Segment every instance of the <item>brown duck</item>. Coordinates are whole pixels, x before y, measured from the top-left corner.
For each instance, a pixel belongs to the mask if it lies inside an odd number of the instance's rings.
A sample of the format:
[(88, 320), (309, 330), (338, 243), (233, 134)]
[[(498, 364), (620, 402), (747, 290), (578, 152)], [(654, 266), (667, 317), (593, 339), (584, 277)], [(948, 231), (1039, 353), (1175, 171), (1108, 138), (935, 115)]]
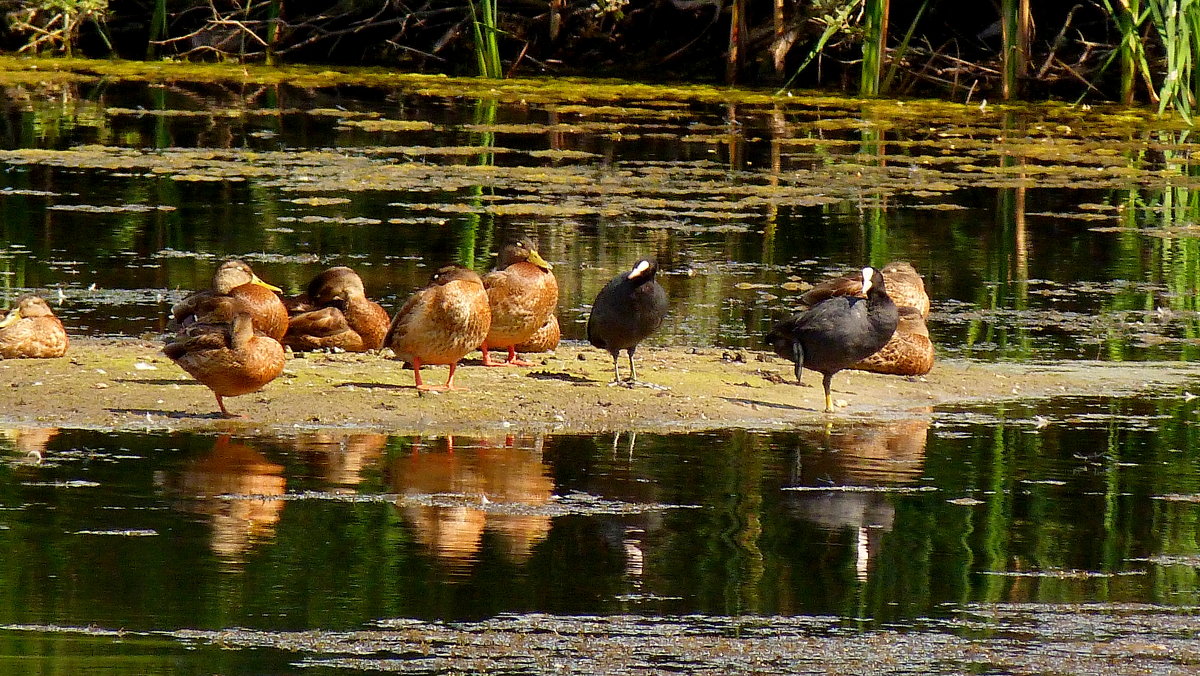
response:
[(853, 369), (894, 375), (919, 376), (927, 374), (932, 368), (934, 361), (934, 351), (927, 327), (919, 311), (915, 307), (898, 307), (899, 319), (896, 330), (890, 340), (876, 353), (849, 367)]
[[(916, 308), (920, 312), (922, 317), (927, 317), (930, 311), (930, 300), (925, 288), (923, 279), (911, 264), (905, 261), (894, 261), (881, 268), (888, 293), (896, 305)], [(858, 273), (832, 279), (819, 283), (801, 296), (801, 302), (810, 307), (814, 306), (820, 302), (834, 296), (863, 296), (861, 277)]]
[(63, 325), (43, 299), (35, 295), (26, 295), (19, 298), (16, 304), (0, 322), (0, 358), (54, 358), (63, 356), (68, 348), (69, 341)]
[(556, 315), (551, 314), (546, 321), (530, 338), (515, 346), (516, 352), (534, 353), (547, 352), (556, 349), (561, 339), (560, 327)]
[[(530, 339), (546, 322), (556, 308), (558, 296), (557, 282), (548, 263), (540, 256), (533, 241), (526, 236), (505, 246), (500, 253), (497, 269), (483, 278), (492, 314), (491, 328), (481, 346), (484, 366), (528, 366), (533, 364), (517, 359), (516, 346)], [(507, 349), (508, 356), (505, 362), (493, 362), (488, 352), (493, 349)]]
[(243, 395), (260, 389), (280, 375), (284, 367), (285, 355), (282, 345), (274, 339), (256, 332), (251, 314), (242, 312), (235, 315), (231, 323), (194, 323), (183, 328), (175, 338), (164, 347), (164, 353), (183, 369), (214, 392), (221, 413), (227, 417), (235, 417), (226, 410), (222, 397)]
[(254, 273), (248, 264), (240, 260), (232, 260), (221, 264), (214, 276), (212, 288), (190, 294), (172, 308), (172, 316), (179, 326), (185, 327), (193, 323), (230, 323), (237, 314), (245, 311), (251, 315), (255, 329), (278, 341), (282, 339), (288, 328), (288, 313), (278, 294), (282, 290), (265, 282)]
[[(486, 290), (478, 274), (462, 266), (448, 265), (435, 272), (428, 285), (415, 292), (395, 315), (383, 344), (392, 349), (398, 358), (411, 364), (414, 370), (415, 383), (418, 390), (456, 390), (453, 381), (458, 361), (469, 352), (479, 347), (487, 335), (491, 322), (491, 313)], [(419, 369), (425, 364), (449, 364), (450, 370), (445, 386), (424, 385)]]
[(309, 350), (325, 348), (339, 348), (349, 352), (360, 352), (381, 348), (390, 323), (389, 315), (381, 306), (366, 297), (363, 283), (358, 274), (348, 267), (333, 267), (319, 274), (311, 281), (301, 302), (293, 307), (299, 310), (290, 317), (287, 331), (282, 342), (296, 350)]

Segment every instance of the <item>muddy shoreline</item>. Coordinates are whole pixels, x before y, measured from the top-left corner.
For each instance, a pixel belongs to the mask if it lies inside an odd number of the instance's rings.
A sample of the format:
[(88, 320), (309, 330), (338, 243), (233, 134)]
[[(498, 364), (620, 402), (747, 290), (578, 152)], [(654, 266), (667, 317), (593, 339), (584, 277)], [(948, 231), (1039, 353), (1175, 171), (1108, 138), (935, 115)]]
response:
[[(724, 428), (780, 429), (838, 421), (861, 421), (929, 416), (934, 406), (1037, 399), (1065, 395), (1123, 395), (1182, 387), (1200, 375), (1194, 367), (1177, 363), (1060, 362), (1049, 364), (988, 363), (963, 360), (940, 360), (928, 376), (917, 380), (845, 370), (834, 379), (834, 400), (845, 403), (832, 415), (823, 414), (819, 376), (806, 372), (806, 386), (796, 387), (789, 363), (770, 354), (742, 350), (645, 348), (639, 352), (639, 376), (666, 389), (611, 387), (611, 358), (585, 344), (564, 344), (554, 353), (528, 356), (537, 365), (524, 369), (479, 367), (477, 354), (464, 361), (456, 381), (470, 391), (447, 393), (417, 393), (411, 374), (400, 362), (374, 354), (307, 354), (289, 359), (283, 375), (260, 392), (225, 400), (237, 419), (218, 418), (213, 394), (162, 355), (159, 343), (139, 339), (75, 339), (67, 356), (56, 360), (0, 360), (0, 386), (7, 390), (0, 423), (11, 426), (286, 434), (325, 428), (364, 429), (402, 434), (487, 432), (513, 429), (544, 432), (689, 431)], [(427, 367), (422, 371), (429, 382), (444, 382), (446, 367)]]

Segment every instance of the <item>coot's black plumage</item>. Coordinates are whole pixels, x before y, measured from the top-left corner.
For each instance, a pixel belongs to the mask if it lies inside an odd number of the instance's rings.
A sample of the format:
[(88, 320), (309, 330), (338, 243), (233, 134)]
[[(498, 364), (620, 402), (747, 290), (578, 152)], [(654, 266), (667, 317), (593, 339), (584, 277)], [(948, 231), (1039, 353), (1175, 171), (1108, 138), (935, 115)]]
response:
[(839, 296), (822, 301), (808, 310), (776, 324), (766, 338), (777, 354), (795, 361), (795, 374), (799, 383), (803, 367), (822, 373), (826, 412), (832, 412), (831, 381), (834, 374), (879, 351), (890, 339), (898, 324), (898, 309), (886, 292), (883, 274), (874, 268), (867, 267), (862, 270), (862, 286), (867, 298)]
[(630, 271), (614, 277), (599, 293), (594, 301), (587, 327), (587, 336), (592, 345), (610, 352), (614, 360), (614, 382), (620, 382), (618, 362), (619, 350), (627, 350), (630, 366), (630, 383), (636, 382), (636, 373), (634, 363), (634, 352), (638, 344), (659, 328), (668, 310), (668, 300), (665, 291), (655, 279), (657, 264), (653, 258), (646, 258), (638, 261)]

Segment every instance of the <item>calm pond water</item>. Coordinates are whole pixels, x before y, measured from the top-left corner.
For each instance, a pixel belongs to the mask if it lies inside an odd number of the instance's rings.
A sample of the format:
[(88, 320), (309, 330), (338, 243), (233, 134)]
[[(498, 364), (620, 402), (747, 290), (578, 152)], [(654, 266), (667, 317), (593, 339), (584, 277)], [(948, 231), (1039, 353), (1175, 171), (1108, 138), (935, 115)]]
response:
[[(934, 410), (928, 418), (775, 433), (732, 431), (685, 435), (412, 438), (338, 430), (281, 439), (23, 429), (3, 430), (0, 491), (0, 673), (344, 673), (350, 669), (442, 673), (876, 672), (893, 663), (904, 673), (1187, 673), (1199, 663), (1200, 469), (1195, 397), (1185, 388), (1136, 399), (1067, 398), (1031, 405)], [(645, 253), (658, 254), (673, 308), (658, 344), (753, 347), (806, 283), (866, 264), (906, 258), (925, 274), (935, 307), (929, 323), (941, 356), (993, 359), (1193, 360), (1200, 354), (1196, 294), (1200, 279), (1200, 209), (1191, 135), (1142, 111), (855, 100), (580, 82), (486, 84), (430, 78), (315, 85), (122, 81), (86, 75), (69, 82), (0, 74), (0, 300), (31, 290), (47, 294), (75, 336), (158, 335), (173, 300), (208, 283), (219, 260), (238, 255), (291, 294), (327, 265), (355, 266), (371, 294), (393, 309), (440, 264), (453, 260), (487, 270), (498, 244), (515, 232), (536, 235), (559, 280), (563, 333), (579, 340), (591, 300), (605, 281)]]
[(393, 308), (446, 260), (487, 269), (500, 243), (514, 232), (536, 235), (562, 286), (560, 312), (567, 338), (581, 338), (588, 304), (605, 281), (647, 252), (659, 255), (674, 308), (659, 343), (757, 347), (768, 324), (792, 306), (796, 292), (784, 286), (902, 257), (926, 274), (935, 304), (931, 326), (944, 354), (986, 358), (1192, 359), (1197, 353), (1196, 290), (1200, 273), (1192, 137), (1141, 111), (880, 101), (627, 86), (606, 82), (485, 84), (426, 77), (370, 87), (356, 84), (313, 86), (128, 82), (92, 77), (68, 84), (30, 84), (25, 75), (6, 86), (0, 103), (0, 286), (7, 300), (30, 288), (62, 296), (60, 312), (80, 335), (123, 335), (159, 332), (171, 300), (207, 284), (218, 261), (235, 255), (249, 259), (264, 278), (295, 293), (328, 264), (350, 264), (364, 276), (368, 292)]
[[(478, 669), (504, 671), (503, 660), (525, 654), (519, 645), (482, 651), (466, 634), (550, 632), (511, 624), (557, 622), (556, 632), (617, 633), (637, 616), (679, 623), (676, 633), (737, 616), (811, 639), (847, 630), (976, 638), (980, 627), (963, 616), (998, 608), (1094, 603), (1178, 607), (1185, 615), (1200, 605), (1199, 468), (1193, 453), (1198, 404), (1178, 391), (1153, 401), (1065, 399), (1034, 407), (986, 407), (940, 412), (928, 418), (785, 433), (725, 432), (687, 435), (412, 437), (329, 431), (287, 439), (30, 429), (5, 431), (0, 526), (5, 564), (0, 572), (0, 671), (42, 674), (91, 655), (106, 655), (105, 674), (275, 670), (305, 661), (338, 672), (353, 654), (387, 662), (398, 670), (441, 671), (447, 654), (463, 660), (478, 650)], [(997, 615), (989, 625), (992, 637), (1035, 630)], [(433, 638), (424, 654), (406, 632), (463, 633)], [(580, 627), (608, 616), (613, 626)]]

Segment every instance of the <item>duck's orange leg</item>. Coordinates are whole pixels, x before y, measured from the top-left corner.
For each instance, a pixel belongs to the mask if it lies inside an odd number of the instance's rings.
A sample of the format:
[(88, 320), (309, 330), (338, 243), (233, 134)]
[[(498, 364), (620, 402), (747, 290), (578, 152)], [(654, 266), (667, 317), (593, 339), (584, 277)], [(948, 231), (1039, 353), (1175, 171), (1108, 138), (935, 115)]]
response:
[(222, 396), (214, 392), (220, 411), (223, 417), (230, 418), (239, 418), (243, 416), (237, 414), (233, 414), (228, 411), (225, 406), (223, 402)]
[(451, 363), (449, 375), (446, 384), (442, 385), (424, 385), (420, 377), (419, 362), (414, 360), (414, 368), (415, 372), (416, 386), (419, 391), (462, 391), (467, 389), (453, 386), (453, 381), (458, 362)]
[(479, 346), (480, 352), (484, 353), (484, 366), (533, 366), (532, 361), (525, 361), (521, 359), (517, 359), (517, 350), (516, 346), (509, 346), (509, 358), (503, 361), (493, 361), (487, 351), (487, 344), (485, 341), (484, 345)]

